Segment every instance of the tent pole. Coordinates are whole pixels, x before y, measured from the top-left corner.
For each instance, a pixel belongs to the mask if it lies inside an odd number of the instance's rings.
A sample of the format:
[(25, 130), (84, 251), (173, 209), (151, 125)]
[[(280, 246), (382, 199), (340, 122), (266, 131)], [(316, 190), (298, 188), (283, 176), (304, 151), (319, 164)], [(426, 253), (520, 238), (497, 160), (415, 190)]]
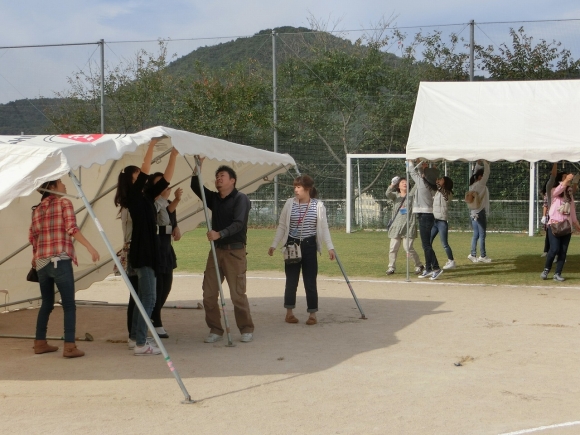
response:
[(174, 376), (185, 397), (183, 403), (194, 403), (184, 385), (165, 348), (140, 300), (131, 283), (104, 231), (89, 202), (85, 195), (79, 182), (72, 169), (69, 174), (86, 207), (87, 211), (90, 215), (96, 226), (107, 248), (123, 278), (134, 300), (150, 331), (153, 335), (159, 347), (170, 370)]
[(361, 314), (361, 315), (360, 319), (364, 319), (364, 320), (368, 319), (365, 315), (363, 311), (356, 295), (348, 277), (342, 264), (336, 251), (336, 249), (334, 249), (335, 257), (338, 265), (341, 271), (350, 290), (356, 304)]
[[(226, 346), (231, 347), (235, 346), (232, 341), (230, 328), (228, 319), (225, 308), (225, 301), (222, 284), (222, 281), (219, 270), (219, 266), (216, 253), (214, 241), (210, 241), (212, 255), (213, 257), (218, 285), (222, 310), (228, 343)], [(208, 231), (212, 231), (211, 222), (209, 216), (202, 177), (201, 174), (201, 165), (199, 156), (196, 154), (195, 159), (196, 168), (204, 210), (205, 217)]]
[(530, 162), (529, 165), (530, 170), (529, 187), (529, 227), (528, 229), (529, 235), (531, 238), (534, 234), (534, 215), (536, 202), (535, 197), (535, 186), (536, 166), (534, 162)]

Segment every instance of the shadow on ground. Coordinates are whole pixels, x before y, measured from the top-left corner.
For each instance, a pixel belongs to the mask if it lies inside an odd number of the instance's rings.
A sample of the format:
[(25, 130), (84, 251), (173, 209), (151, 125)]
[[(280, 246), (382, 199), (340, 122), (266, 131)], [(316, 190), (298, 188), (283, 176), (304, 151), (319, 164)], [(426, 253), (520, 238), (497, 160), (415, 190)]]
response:
[[(398, 344), (396, 333), (424, 316), (443, 313), (435, 310), (444, 302), (373, 299), (359, 300), (368, 320), (362, 320), (353, 300), (342, 298), (323, 298), (320, 302), (323, 311), (318, 313), (319, 325), (306, 326), (307, 312), (296, 310), (295, 314), (300, 320), (299, 324), (284, 323), (285, 310), (281, 307), (279, 297), (250, 298), (252, 313), (256, 328), (253, 343), (241, 343), (232, 311), (228, 313), (234, 347), (226, 347), (227, 339), (214, 344), (202, 343), (208, 331), (205, 323), (203, 310), (163, 309), (164, 325), (171, 337), (162, 341), (181, 377), (221, 377), (255, 375), (291, 375), (311, 373), (328, 369), (356, 355)], [(78, 347), (88, 352), (85, 357), (73, 360), (64, 359), (60, 352), (34, 356), (31, 339), (2, 338), (0, 380), (102, 380), (171, 378), (171, 374), (161, 356), (136, 357), (126, 348), (125, 307), (94, 307), (78, 306), (77, 311), (77, 337), (89, 332), (94, 338), (93, 342), (78, 342)], [(34, 309), (8, 313), (0, 315), (0, 334), (33, 334), (38, 310)], [(56, 307), (50, 319), (48, 335), (59, 336), (62, 326), (62, 308)], [(176, 301), (175, 305), (192, 305), (191, 301)], [(304, 298), (298, 298), (297, 307), (305, 307)], [(62, 347), (62, 341), (55, 343)]]

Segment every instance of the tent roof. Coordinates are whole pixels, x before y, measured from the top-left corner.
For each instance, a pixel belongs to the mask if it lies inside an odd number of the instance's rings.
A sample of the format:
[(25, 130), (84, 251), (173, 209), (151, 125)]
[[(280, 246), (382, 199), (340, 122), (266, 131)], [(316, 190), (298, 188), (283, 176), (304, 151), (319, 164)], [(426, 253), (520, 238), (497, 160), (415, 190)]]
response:
[[(134, 152), (139, 146), (148, 143), (153, 137), (168, 136), (158, 144), (158, 148), (173, 146), (183, 155), (197, 155), (218, 161), (247, 163), (260, 165), (269, 164), (291, 167), (295, 165), (293, 158), (285, 154), (279, 154), (184, 131), (159, 126), (133, 134), (91, 134), (32, 136), (0, 136), (0, 209), (5, 208), (13, 199), (31, 194), (46, 181), (57, 179), (71, 171), (81, 167), (90, 168), (95, 164), (102, 165), (111, 160), (119, 160), (127, 153)], [(140, 167), (140, 161), (135, 164)]]
[[(9, 290), (9, 303), (39, 297), (38, 284), (24, 281), (32, 258), (32, 250), (28, 242), (28, 230), (31, 219), (31, 207), (39, 203), (40, 195), (36, 190), (43, 182), (60, 178), (67, 186), (68, 194), (76, 195), (77, 191), (67, 174), (72, 171), (80, 181), (84, 193), (115, 251), (122, 247), (123, 240), (118, 211), (113, 202), (119, 172), (127, 165), (141, 166), (150, 138), (167, 136), (155, 145), (151, 172), (164, 172), (168, 160), (170, 147), (175, 147), (179, 153), (171, 186), (182, 187), (184, 192), (177, 210), (177, 217), (182, 234), (192, 229), (205, 220), (202, 203), (190, 189), (190, 179), (195, 162), (192, 155), (205, 157), (201, 174), (206, 187), (215, 191), (214, 174), (219, 165), (227, 164), (237, 172), (236, 186), (241, 192), (252, 193), (264, 184), (271, 183), (275, 175), (284, 173), (296, 165), (292, 157), (187, 132), (163, 127), (155, 127), (135, 134), (112, 135), (0, 136), (0, 233), (2, 237), (0, 245), (0, 289)], [(71, 198), (77, 214), (77, 222), (84, 235), (102, 255), (99, 264), (93, 264), (85, 248), (75, 243), (79, 266), (75, 268), (76, 289), (81, 290), (111, 274), (113, 266), (109, 252), (96, 226), (90, 218), (81, 199)]]
[(557, 81), (453, 82), (421, 83), (413, 118), (406, 153), (409, 159), (424, 158), (430, 160), (444, 159), (473, 161), (478, 159), (515, 161), (522, 160), (533, 162), (544, 160), (554, 162), (562, 160), (580, 161), (580, 80), (561, 80)]

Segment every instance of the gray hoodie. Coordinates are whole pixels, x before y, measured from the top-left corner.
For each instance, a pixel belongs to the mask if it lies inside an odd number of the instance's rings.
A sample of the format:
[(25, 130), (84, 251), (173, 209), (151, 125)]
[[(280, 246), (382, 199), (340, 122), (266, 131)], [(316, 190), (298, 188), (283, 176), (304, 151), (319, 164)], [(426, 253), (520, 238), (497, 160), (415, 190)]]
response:
[(436, 186), (430, 185), (423, 177), (423, 170), (422, 166), (423, 162), (421, 162), (411, 170), (410, 174), (417, 187), (416, 193), (413, 197), (413, 208), (412, 213), (433, 213), (433, 199), (436, 192)]

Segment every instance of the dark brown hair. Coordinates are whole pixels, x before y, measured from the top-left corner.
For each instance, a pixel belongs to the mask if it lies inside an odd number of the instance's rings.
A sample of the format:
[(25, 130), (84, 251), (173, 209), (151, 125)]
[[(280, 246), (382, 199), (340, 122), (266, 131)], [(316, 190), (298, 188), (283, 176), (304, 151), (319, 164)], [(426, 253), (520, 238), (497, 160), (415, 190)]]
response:
[(117, 189), (115, 196), (114, 201), (115, 206), (120, 206), (124, 208), (128, 208), (127, 200), (128, 194), (131, 187), (133, 183), (133, 174), (141, 169), (136, 166), (130, 165), (122, 170), (119, 174), (118, 178)]
[(300, 176), (299, 176), (294, 179), (293, 186), (300, 186), (309, 191), (309, 194), (311, 198), (317, 198), (318, 196), (317, 190), (314, 186), (314, 181), (311, 176), (306, 175), (302, 175)]

